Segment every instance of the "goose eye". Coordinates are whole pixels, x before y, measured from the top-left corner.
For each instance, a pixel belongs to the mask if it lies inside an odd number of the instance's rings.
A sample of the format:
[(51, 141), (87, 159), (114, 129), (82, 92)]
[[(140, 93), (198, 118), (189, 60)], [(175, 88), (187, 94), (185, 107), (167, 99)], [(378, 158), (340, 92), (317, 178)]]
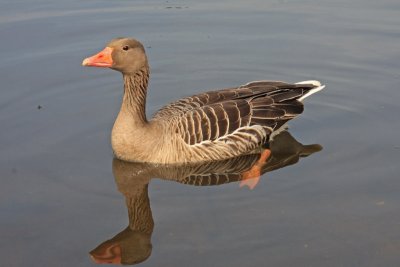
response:
[(129, 46), (125, 45), (125, 47), (124, 45), (122, 49), (125, 51), (129, 50)]

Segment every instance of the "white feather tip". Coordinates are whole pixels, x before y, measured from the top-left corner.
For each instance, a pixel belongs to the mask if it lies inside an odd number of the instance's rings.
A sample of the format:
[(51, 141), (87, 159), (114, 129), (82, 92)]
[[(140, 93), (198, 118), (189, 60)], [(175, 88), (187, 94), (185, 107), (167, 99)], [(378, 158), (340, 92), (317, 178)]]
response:
[(314, 88), (309, 91), (304, 95), (297, 100), (302, 101), (309, 96), (325, 88), (325, 85), (322, 85), (321, 82), (314, 80), (307, 80), (309, 81), (304, 81), (296, 83), (297, 84), (311, 84), (315, 86), (315, 88)]

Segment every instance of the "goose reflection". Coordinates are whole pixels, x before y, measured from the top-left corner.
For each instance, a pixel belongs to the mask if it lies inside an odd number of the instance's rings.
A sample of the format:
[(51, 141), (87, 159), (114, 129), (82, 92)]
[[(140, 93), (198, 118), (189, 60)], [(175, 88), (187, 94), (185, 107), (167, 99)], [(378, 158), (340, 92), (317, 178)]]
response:
[(158, 178), (195, 186), (208, 186), (219, 185), (232, 182), (241, 182), (241, 185), (254, 186), (249, 180), (257, 179), (259, 175), (297, 163), (301, 157), (305, 157), (321, 150), (321, 146), (316, 144), (310, 145), (303, 145), (297, 141), (287, 132), (283, 132), (274, 138), (269, 147), (271, 154), (267, 159), (263, 159), (263, 152), (256, 154), (245, 155), (227, 160), (199, 164), (173, 165), (160, 165), (126, 162), (117, 159), (113, 159), (113, 172), (118, 189), (125, 197), (129, 220), (129, 226), (112, 238), (102, 243), (89, 253), (95, 263), (106, 263), (132, 265), (145, 261), (151, 254), (152, 249), (151, 238), (154, 226), (148, 193), (148, 185), (151, 179)]

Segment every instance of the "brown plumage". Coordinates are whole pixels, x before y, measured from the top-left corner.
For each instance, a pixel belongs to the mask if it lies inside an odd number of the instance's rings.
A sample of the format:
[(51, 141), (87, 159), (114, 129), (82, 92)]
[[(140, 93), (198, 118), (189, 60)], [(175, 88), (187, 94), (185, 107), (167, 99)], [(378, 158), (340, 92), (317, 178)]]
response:
[(302, 99), (323, 88), (318, 81), (309, 81), (293, 84), (275, 81), (256, 81), (234, 88), (208, 92), (181, 99), (164, 107), (156, 113), (152, 119), (148, 121), (145, 114), (146, 93), (149, 77), (149, 68), (143, 45), (133, 39), (121, 38), (111, 41), (103, 51), (92, 57), (84, 60), (83, 65), (88, 66), (108, 67), (122, 72), (124, 79), (124, 96), (120, 112), (113, 127), (112, 136), (112, 146), (116, 156), (124, 160), (159, 163), (173, 163), (196, 162), (225, 159), (253, 152), (270, 139), (273, 133), (279, 131), (286, 122), (302, 113), (303, 109)]

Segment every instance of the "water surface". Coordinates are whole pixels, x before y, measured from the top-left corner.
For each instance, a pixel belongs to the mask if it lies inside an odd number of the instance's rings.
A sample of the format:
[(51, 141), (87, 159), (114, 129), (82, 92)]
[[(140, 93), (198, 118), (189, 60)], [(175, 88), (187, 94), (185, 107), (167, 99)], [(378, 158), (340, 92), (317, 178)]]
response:
[(184, 1), (47, 1), (14, 1), (2, 0), (0, 12), (0, 126), (0, 266), (93, 266), (88, 252), (126, 227), (129, 221), (124, 197), (118, 190), (112, 174), (112, 154), (108, 137), (122, 97), (122, 82), (119, 74), (109, 70), (81, 68), (82, 58), (100, 50), (111, 39), (118, 36), (133, 36), (144, 42), (152, 71), (147, 105), (149, 115), (167, 102), (205, 90), (235, 86), (253, 80), (268, 79), (291, 81), (317, 79), (328, 85), (325, 90), (307, 99), (305, 112), (290, 124), (290, 133), (303, 144), (319, 143), (324, 147), (323, 151), (301, 160), (297, 164), (264, 174), (254, 191), (239, 187), (239, 182), (207, 187), (195, 187), (155, 178), (149, 183), (148, 192), (155, 226), (151, 236), (152, 255), (139, 266), (395, 266), (400, 262), (399, 164), (400, 154), (399, 130), (400, 32), (400, 4), (393, 0), (318, 1), (312, 0), (290, 1)]

